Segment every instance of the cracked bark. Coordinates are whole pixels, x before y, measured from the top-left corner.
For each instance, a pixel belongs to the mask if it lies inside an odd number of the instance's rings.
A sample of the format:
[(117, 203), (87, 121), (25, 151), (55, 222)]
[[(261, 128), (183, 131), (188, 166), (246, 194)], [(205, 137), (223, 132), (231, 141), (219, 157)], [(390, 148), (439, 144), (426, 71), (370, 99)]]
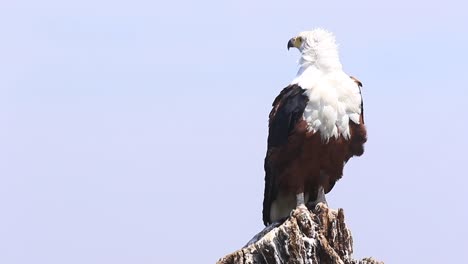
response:
[(352, 259), (353, 247), (351, 232), (346, 226), (342, 209), (334, 210), (330, 209), (324, 205), (320, 204), (312, 212), (304, 209), (295, 209), (289, 218), (281, 224), (275, 223), (267, 227), (248, 242), (246, 246), (220, 259), (216, 264), (252, 264), (256, 263), (269, 264), (303, 264), (328, 263), (333, 264), (337, 263), (342, 264), (384, 264), (371, 258), (359, 260)]

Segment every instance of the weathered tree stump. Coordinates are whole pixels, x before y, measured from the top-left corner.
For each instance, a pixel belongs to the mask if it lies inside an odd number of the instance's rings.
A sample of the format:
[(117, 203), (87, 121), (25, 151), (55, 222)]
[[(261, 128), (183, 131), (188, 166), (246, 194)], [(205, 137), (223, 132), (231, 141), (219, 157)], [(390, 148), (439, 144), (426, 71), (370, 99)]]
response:
[(287, 263), (296, 264), (336, 263), (345, 264), (384, 264), (371, 258), (366, 258), (359, 261), (352, 259), (353, 247), (351, 232), (346, 226), (342, 209), (335, 210), (329, 209), (326, 205), (319, 204), (312, 212), (304, 208), (295, 209), (287, 220), (282, 223), (274, 223), (266, 228), (258, 234), (244, 247), (220, 259), (217, 264), (252, 264), (256, 263), (273, 264)]

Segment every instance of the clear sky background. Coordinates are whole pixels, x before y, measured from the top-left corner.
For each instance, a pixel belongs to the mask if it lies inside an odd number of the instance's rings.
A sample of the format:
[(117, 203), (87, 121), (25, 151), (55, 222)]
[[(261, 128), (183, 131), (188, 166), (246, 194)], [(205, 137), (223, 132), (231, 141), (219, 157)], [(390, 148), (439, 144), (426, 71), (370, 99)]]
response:
[(365, 155), (348, 163), (344, 177), (327, 197), (332, 208), (344, 208), (347, 222), (353, 233), (356, 258), (372, 256), (390, 263), (459, 263), (468, 248), (467, 176), (468, 120), (466, 112), (467, 93), (468, 29), (467, 6), (461, 1), (320, 1), (90, 1), (2, 1), (0, 8), (0, 263), (12, 264), (177, 263), (211, 263), (242, 246), (263, 227), (261, 216), (263, 193), (263, 159), (266, 151), (267, 119), (274, 96), (294, 78), (299, 52), (286, 50), (287, 41), (301, 31), (320, 26), (336, 33), (344, 70), (362, 80), (366, 123), (369, 136)]

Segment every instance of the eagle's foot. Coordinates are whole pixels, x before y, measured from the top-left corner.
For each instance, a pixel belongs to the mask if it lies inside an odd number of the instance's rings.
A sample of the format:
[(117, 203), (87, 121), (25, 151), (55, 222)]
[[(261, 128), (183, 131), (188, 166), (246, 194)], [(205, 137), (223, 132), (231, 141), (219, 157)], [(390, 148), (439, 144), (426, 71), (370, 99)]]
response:
[(305, 204), (304, 200), (304, 194), (303, 192), (296, 195), (296, 206), (295, 210), (292, 210), (290, 214), (291, 217), (296, 210), (302, 211), (306, 211), (308, 212), (309, 210)]
[(298, 205), (295, 209), (290, 212), (289, 217), (295, 217), (295, 215), (298, 216), (296, 215), (301, 215), (305, 213), (309, 213), (310, 210), (309, 209), (305, 204), (300, 204), (302, 205)]
[(307, 208), (310, 210), (315, 212), (316, 211), (320, 210), (321, 207), (328, 207), (328, 204), (327, 203), (312, 201), (307, 203)]
[(311, 201), (307, 203), (307, 207), (311, 210), (313, 210), (315, 211), (320, 205), (321, 204), (327, 207), (328, 207), (328, 204), (325, 197), (325, 193), (323, 187), (319, 187), (316, 200), (315, 201)]
[(305, 211), (303, 210), (307, 211), (310, 209), (304, 204), (302, 204), (296, 207), (297, 210)]

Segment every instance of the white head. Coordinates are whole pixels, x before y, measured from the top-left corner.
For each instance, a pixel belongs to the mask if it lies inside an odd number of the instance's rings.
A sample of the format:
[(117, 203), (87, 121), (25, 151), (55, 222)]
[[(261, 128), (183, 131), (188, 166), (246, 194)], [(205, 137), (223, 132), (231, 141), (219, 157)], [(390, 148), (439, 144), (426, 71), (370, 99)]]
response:
[(337, 45), (333, 33), (320, 28), (309, 31), (304, 31), (298, 34), (298, 36), (291, 38), (288, 43), (288, 49), (292, 47), (297, 48), (301, 53), (301, 59), (299, 63), (301, 67), (306, 67), (312, 64), (318, 68), (324, 70), (334, 70), (341, 69), (341, 64), (339, 60)]

